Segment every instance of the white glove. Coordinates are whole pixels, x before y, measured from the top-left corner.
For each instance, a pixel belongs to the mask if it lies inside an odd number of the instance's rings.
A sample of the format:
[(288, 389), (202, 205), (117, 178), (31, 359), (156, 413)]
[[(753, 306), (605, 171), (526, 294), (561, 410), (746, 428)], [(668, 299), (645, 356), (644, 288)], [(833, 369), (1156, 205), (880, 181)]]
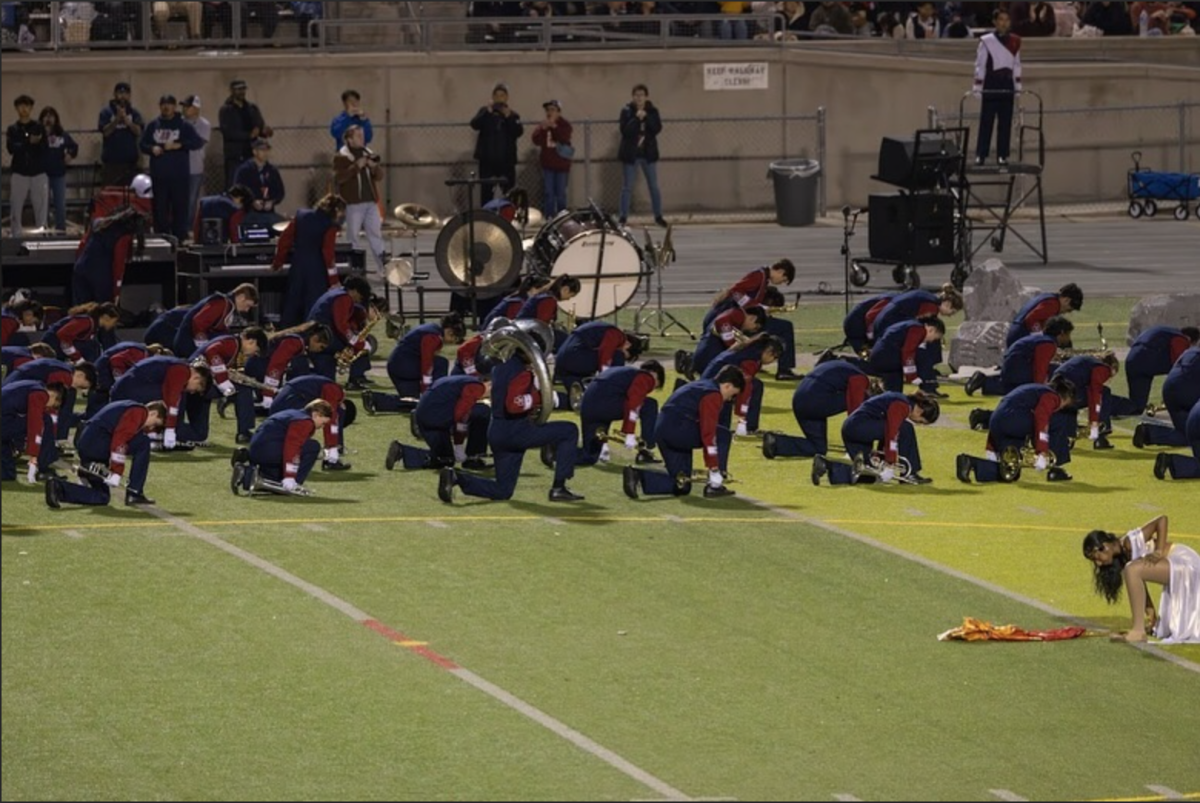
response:
[(563, 393), (553, 392), (553, 409), (561, 409), (567, 406), (567, 401)]
[(233, 383), (229, 379), (217, 384), (217, 387), (224, 396), (228, 397), (236, 393), (236, 389)]
[(270, 409), (273, 403), (274, 397), (273, 395), (268, 395), (264, 394), (262, 398), (261, 404), (264, 409)]
[(1045, 471), (1048, 467), (1048, 460), (1045, 454), (1038, 454), (1034, 463), (1034, 468), (1038, 471)]
[(372, 349), (370, 341), (364, 341), (362, 350), (361, 350), (360, 354), (371, 355)]
[(896, 470), (890, 465), (886, 465), (879, 473), (878, 478), (881, 483), (890, 483), (896, 476)]
[(708, 476), (708, 485), (714, 488), (719, 488), (723, 486), (724, 480), (722, 473), (718, 470), (710, 470)]
[(298, 484), (295, 478), (290, 477), (283, 479), (282, 486), (285, 491), (293, 492), (298, 488)]
[(1100, 432), (1098, 424), (1092, 424), (1089, 433), (1089, 440), (1093, 441), (1097, 441), (1100, 437)]
[(605, 463), (610, 462), (611, 456), (609, 447), (607, 443), (602, 444), (602, 445), (598, 459), (598, 462)]
[(998, 462), (998, 457), (997, 453), (991, 450), (987, 450), (985, 453), (985, 459), (994, 462)]
[(624, 448), (628, 450), (635, 450), (638, 446), (637, 436), (633, 433), (629, 433), (625, 435), (624, 442)]
[(971, 92), (974, 98), (978, 99), (982, 99), (982, 88), (979, 86), (974, 86)]
[(336, 463), (340, 458), (339, 447), (329, 447), (324, 450), (324, 461)]
[(738, 421), (738, 423), (736, 427), (735, 434), (740, 437), (745, 437), (749, 434), (746, 422), (744, 419)]
[(108, 475), (105, 479), (105, 484), (111, 488), (115, 488), (119, 487), (121, 483), (122, 475), (114, 472)]
[(467, 458), (466, 448), (465, 444), (454, 444), (453, 447), (454, 458), (456, 463), (460, 464), (464, 462)]
[(174, 428), (169, 428), (164, 431), (163, 438), (163, 449), (170, 450), (174, 449), (177, 443), (176, 436), (176, 432)]
[(923, 384), (923, 380), (919, 377), (917, 377), (912, 380), (911, 384), (919, 388)]
[(36, 461), (30, 460), (28, 465), (27, 474), (27, 480), (29, 484), (35, 484), (37, 480), (38, 467)]

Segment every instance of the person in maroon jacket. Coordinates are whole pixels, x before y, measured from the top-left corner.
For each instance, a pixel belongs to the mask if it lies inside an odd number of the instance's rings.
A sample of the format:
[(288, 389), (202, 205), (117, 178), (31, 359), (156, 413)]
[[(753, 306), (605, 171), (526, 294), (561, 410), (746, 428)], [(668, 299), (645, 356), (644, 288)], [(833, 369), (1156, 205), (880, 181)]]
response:
[[(1018, 387), (1003, 398), (992, 416), (984, 459), (960, 453), (956, 459), (956, 475), (961, 482), (970, 483), (972, 471), (979, 483), (1002, 481), (999, 459), (1007, 448), (1021, 450), (1031, 441), (1036, 453), (1034, 467), (1037, 471), (1047, 471), (1047, 481), (1065, 481), (1073, 479), (1062, 466), (1070, 461), (1070, 438), (1074, 430), (1073, 418), (1055, 414), (1073, 405), (1076, 393), (1071, 382), (1056, 374), (1048, 385), (1028, 384)], [(1048, 455), (1052, 451), (1056, 459), (1054, 467), (1050, 467)]]
[(229, 369), (235, 366), (240, 359), (248, 359), (265, 351), (267, 346), (266, 334), (262, 328), (255, 326), (245, 328), (239, 335), (221, 335), (211, 340), (191, 355), (190, 361), (203, 360), (212, 373), (213, 382), (222, 395), (228, 397), (235, 393), (236, 389), (229, 376)]
[[(42, 341), (54, 347), (59, 358), (73, 362), (95, 361), (103, 349), (116, 343), (112, 334), (120, 320), (120, 313), (115, 304), (90, 302), (69, 309), (67, 315), (48, 329)], [(101, 336), (114, 341), (100, 343)]]
[(573, 129), (571, 125), (562, 115), (561, 104), (556, 100), (548, 100), (543, 105), (547, 117), (537, 125), (532, 136), (533, 143), (540, 148), (540, 164), (542, 168), (544, 193), (543, 200), (543, 212), (547, 221), (567, 208), (567, 184), (574, 151), (571, 141)]
[(332, 337), (329, 327), (318, 324), (302, 332), (270, 338), (265, 358), (262, 354), (247, 360), (246, 373), (264, 383), (267, 387), (262, 390), (262, 407), (270, 409), (274, 398), (286, 377), (298, 376), (312, 372), (310, 355), (321, 354), (328, 350)]
[(450, 375), (476, 375), (480, 373), (477, 363), (481, 360), (486, 361), (480, 351), (484, 337), (480, 334), (476, 334), (464, 341), (456, 351), (456, 358), (454, 366), (450, 369)]
[(232, 293), (214, 293), (193, 305), (184, 316), (177, 331), (172, 347), (174, 353), (179, 356), (191, 355), (197, 348), (206, 345), (210, 339), (228, 332), (235, 316), (246, 316), (258, 304), (258, 292), (254, 284), (244, 283), (234, 288)]
[(145, 496), (144, 490), (150, 459), (150, 442), (148, 435), (161, 429), (166, 412), (164, 404), (158, 400), (144, 404), (126, 400), (111, 402), (94, 415), (83, 427), (78, 442), (78, 455), (81, 465), (77, 472), (84, 485), (70, 483), (60, 478), (50, 478), (45, 485), (45, 501), (50, 508), (59, 509), (63, 502), (93, 506), (107, 505), (110, 500), (110, 490), (120, 486), (127, 464), (133, 463), (128, 477), (125, 501), (126, 506), (154, 505), (154, 500)]
[(1040, 293), (1025, 304), (1018, 312), (1010, 325), (1006, 338), (1006, 347), (1011, 345), (1017, 340), (1030, 334), (1041, 332), (1049, 320), (1056, 316), (1081, 310), (1083, 302), (1083, 292), (1075, 283), (1065, 285), (1056, 293)]
[[(796, 271), (794, 263), (788, 259), (781, 259), (768, 266), (763, 266), (747, 274), (734, 284), (722, 291), (714, 298), (712, 307), (703, 319), (702, 328), (708, 332), (719, 315), (735, 307), (746, 308), (765, 305), (768, 287), (794, 283)], [(794, 373), (795, 365), (795, 337), (793, 323), (780, 317), (768, 317), (764, 327), (766, 332), (780, 339), (786, 349), (778, 361), (776, 378), (780, 380), (793, 380), (801, 378)]]

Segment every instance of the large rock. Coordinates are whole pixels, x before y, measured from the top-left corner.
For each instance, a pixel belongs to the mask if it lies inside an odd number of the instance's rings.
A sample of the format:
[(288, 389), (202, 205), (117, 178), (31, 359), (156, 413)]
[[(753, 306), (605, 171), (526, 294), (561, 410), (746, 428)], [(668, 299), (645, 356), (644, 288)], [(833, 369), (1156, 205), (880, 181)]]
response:
[(1012, 320), (1024, 303), (1040, 292), (1038, 288), (1023, 286), (1020, 280), (1000, 260), (992, 258), (972, 271), (964, 284), (963, 291), (965, 310), (965, 320), (984, 321)]
[(1131, 344), (1142, 331), (1153, 326), (1162, 325), (1180, 328), (1187, 326), (1200, 326), (1200, 293), (1178, 293), (1147, 296), (1141, 298), (1132, 310), (1126, 343)]
[(948, 363), (956, 372), (964, 366), (988, 367), (1000, 365), (1003, 354), (1010, 321), (964, 321), (951, 341)]

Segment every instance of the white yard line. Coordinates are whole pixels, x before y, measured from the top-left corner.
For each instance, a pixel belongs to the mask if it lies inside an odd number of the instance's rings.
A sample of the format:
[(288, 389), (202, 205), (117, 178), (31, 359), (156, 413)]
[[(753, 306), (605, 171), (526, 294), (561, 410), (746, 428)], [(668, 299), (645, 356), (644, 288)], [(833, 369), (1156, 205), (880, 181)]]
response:
[(990, 789), (989, 793), (1000, 800), (1007, 801), (1025, 801), (1028, 799), (1005, 789)]
[(1161, 795), (1168, 800), (1182, 800), (1185, 796), (1181, 793), (1171, 788), (1159, 785), (1146, 785), (1147, 789), (1157, 794)]

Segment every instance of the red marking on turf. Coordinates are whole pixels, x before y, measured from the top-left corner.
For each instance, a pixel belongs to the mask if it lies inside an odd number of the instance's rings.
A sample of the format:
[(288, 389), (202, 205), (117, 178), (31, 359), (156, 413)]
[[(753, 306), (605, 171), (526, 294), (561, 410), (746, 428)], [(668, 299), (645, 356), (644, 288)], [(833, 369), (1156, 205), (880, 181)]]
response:
[[(399, 645), (421, 656), (441, 667), (448, 670), (453, 670), (461, 668), (457, 664), (426, 646), (415, 644), (411, 646)], [(362, 622), (363, 625), (394, 642), (410, 642), (414, 640), (399, 632), (390, 628), (376, 620), (369, 619)]]

